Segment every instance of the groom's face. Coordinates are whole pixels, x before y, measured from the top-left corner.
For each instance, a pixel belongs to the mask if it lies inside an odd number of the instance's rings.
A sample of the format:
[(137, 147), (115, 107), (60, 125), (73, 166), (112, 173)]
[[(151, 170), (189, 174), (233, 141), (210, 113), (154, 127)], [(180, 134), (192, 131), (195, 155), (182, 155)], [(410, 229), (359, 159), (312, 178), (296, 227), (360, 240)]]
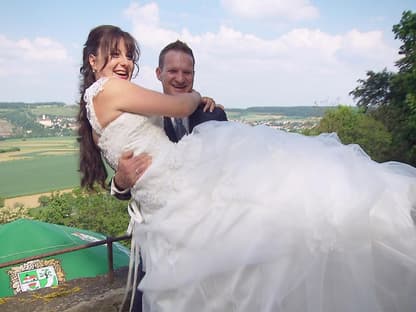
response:
[(181, 51), (171, 50), (165, 54), (162, 68), (158, 67), (156, 71), (157, 78), (161, 81), (163, 88), (163, 92), (167, 94), (173, 95), (181, 93), (189, 92), (193, 89), (194, 75), (194, 67), (193, 60), (191, 56)]

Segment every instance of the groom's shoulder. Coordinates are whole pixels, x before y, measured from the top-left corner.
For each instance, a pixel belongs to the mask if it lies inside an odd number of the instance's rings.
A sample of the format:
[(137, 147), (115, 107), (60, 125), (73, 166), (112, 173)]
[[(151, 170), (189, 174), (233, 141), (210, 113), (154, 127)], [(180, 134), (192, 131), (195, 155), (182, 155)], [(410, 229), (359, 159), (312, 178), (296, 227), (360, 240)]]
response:
[(189, 118), (190, 122), (197, 124), (207, 121), (213, 120), (222, 121), (226, 121), (228, 120), (225, 112), (223, 109), (216, 107), (212, 112), (206, 111), (208, 112), (204, 112), (202, 106), (199, 106)]

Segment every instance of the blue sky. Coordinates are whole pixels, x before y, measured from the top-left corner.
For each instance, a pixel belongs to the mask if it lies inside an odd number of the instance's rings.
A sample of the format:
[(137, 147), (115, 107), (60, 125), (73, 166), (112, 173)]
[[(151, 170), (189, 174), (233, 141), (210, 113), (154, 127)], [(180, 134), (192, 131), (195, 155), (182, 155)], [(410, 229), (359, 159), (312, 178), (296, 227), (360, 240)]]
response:
[(101, 24), (114, 24), (133, 34), (139, 42), (142, 52), (140, 75), (134, 81), (151, 89), (162, 90), (154, 74), (159, 50), (170, 42), (180, 38), (193, 48), (196, 58), (196, 77), (195, 88), (205, 95), (211, 96), (228, 108), (243, 108), (253, 106), (278, 106), (355, 104), (348, 93), (357, 86), (357, 79), (364, 78), (367, 70), (379, 71), (386, 67), (390, 70), (395, 70), (394, 63), (399, 57), (398, 53), (399, 41), (395, 40), (391, 30), (393, 25), (399, 23), (403, 10), (416, 11), (416, 2), (412, 0), (352, 0), (348, 1), (320, 0), (239, 0), (199, 1), (195, 0), (157, 1), (46, 0), (32, 1), (15, 0), (1, 2), (0, 8), (0, 101), (23, 101), (27, 102), (56, 101), (73, 104), (78, 101), (78, 75), (83, 45), (90, 29)]

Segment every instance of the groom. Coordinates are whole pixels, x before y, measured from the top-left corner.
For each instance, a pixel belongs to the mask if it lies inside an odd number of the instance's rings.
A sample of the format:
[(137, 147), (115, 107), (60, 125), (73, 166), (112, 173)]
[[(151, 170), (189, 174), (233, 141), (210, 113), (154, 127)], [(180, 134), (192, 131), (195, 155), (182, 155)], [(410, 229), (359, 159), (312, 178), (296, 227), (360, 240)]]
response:
[[(164, 93), (172, 95), (189, 92), (193, 89), (195, 59), (191, 48), (184, 42), (178, 40), (169, 44), (161, 50), (159, 57), (159, 63), (156, 72), (157, 79), (162, 83)], [(226, 121), (227, 117), (222, 106), (216, 105), (213, 99), (206, 97), (202, 97), (202, 102), (195, 112), (187, 118), (176, 118), (164, 117), (164, 127), (166, 134), (172, 142), (177, 142), (185, 135), (191, 132), (195, 126), (208, 120)], [(140, 177), (150, 164), (151, 160), (149, 155), (137, 155), (134, 158), (132, 152), (125, 152), (119, 160), (117, 171), (111, 182), (111, 194), (122, 200), (130, 199), (131, 195), (129, 190)], [(205, 105), (217, 106), (211, 111), (204, 111)]]
[[(195, 59), (192, 51), (186, 44), (178, 40), (169, 44), (160, 52), (159, 59), (159, 64), (156, 70), (157, 77), (162, 84), (164, 93), (172, 95), (182, 93), (190, 92), (193, 88)], [(130, 189), (140, 177), (150, 164), (151, 160), (150, 156), (145, 154), (134, 156), (132, 152), (125, 152), (119, 160), (117, 171), (111, 182), (111, 194), (122, 200), (127, 200), (131, 198)], [(199, 106), (195, 112), (187, 118), (177, 119), (168, 117), (164, 117), (164, 127), (166, 134), (172, 142), (177, 142), (185, 135), (191, 132), (195, 126), (206, 121), (212, 120), (225, 121), (227, 120), (224, 110), (220, 105), (216, 105), (213, 99), (203, 96), (201, 104), (216, 106), (212, 111), (204, 111), (204, 105)], [(138, 312), (142, 311), (142, 293), (137, 289), (135, 296), (132, 311)], [(140, 270), (139, 281), (144, 273)]]

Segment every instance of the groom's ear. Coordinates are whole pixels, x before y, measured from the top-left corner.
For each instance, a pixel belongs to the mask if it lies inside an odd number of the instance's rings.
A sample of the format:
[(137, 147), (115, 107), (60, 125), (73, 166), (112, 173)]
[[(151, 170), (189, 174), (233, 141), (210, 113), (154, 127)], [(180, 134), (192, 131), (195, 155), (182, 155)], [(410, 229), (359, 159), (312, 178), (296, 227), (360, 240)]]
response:
[(161, 71), (160, 67), (157, 67), (155, 71), (157, 79), (160, 81), (161, 81), (161, 77), (160, 77), (162, 70)]

